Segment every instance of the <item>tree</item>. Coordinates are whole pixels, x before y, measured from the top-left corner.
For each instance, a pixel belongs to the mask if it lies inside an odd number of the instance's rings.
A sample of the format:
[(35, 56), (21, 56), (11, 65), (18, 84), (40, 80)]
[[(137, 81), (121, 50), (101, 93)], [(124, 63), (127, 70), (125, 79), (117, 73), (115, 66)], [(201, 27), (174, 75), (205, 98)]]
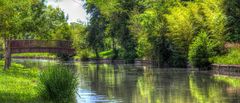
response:
[(94, 51), (96, 55), (96, 59), (97, 58), (101, 57), (99, 56), (99, 52), (104, 46), (103, 40), (104, 36), (104, 34), (106, 26), (106, 21), (104, 17), (100, 12), (97, 6), (93, 4), (89, 3), (88, 5), (88, 3), (86, 4), (87, 12), (91, 15), (90, 24), (87, 28), (88, 32), (87, 40), (89, 45)]
[[(132, 34), (130, 34), (130, 29), (129, 31), (130, 22), (129, 24), (130, 18), (130, 14), (132, 11), (136, 3), (135, 2), (137, 1), (133, 0), (119, 0), (119, 6), (117, 6), (117, 8), (121, 8), (121, 10), (116, 11), (112, 13), (111, 17), (112, 17), (109, 22), (110, 22), (111, 26), (110, 28), (110, 32), (112, 37), (113, 38), (117, 37), (117, 39), (120, 43), (120, 44), (124, 50), (123, 55), (124, 58), (130, 62), (134, 62), (132, 61), (137, 57), (136, 50), (137, 43)], [(119, 55), (116, 53), (118, 53), (113, 43), (113, 48), (115, 55)], [(114, 44), (114, 39), (112, 39), (113, 41)]]
[(240, 23), (240, 1), (238, 0), (224, 0), (224, 4), (225, 4), (224, 6), (225, 10), (224, 10), (227, 17), (227, 31), (228, 37), (227, 35), (227, 40), (233, 42), (239, 42), (240, 40), (240, 25), (239, 27)]
[[(44, 0), (41, 1), (37, 0), (21, 0), (17, 2), (13, 0), (4, 0), (6, 1), (1, 1), (2, 7), (1, 5), (0, 10), (2, 10), (0, 15), (1, 15), (0, 20), (1, 24), (1, 37), (5, 39), (53, 39), (57, 37), (63, 37), (58, 39), (66, 39), (70, 37), (70, 32), (68, 28), (67, 19), (63, 12), (63, 11), (58, 8), (47, 7), (44, 3)], [(65, 36), (60, 36), (59, 34), (63, 34)]]

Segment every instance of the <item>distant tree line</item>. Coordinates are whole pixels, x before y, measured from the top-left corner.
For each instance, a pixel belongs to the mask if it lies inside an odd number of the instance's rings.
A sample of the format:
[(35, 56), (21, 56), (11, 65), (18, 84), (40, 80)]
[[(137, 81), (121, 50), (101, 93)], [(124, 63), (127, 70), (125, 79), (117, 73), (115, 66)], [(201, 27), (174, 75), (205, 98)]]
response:
[(137, 58), (149, 60), (157, 60), (160, 66), (168, 66), (185, 67), (190, 63), (196, 67), (207, 67), (212, 62), (208, 59), (214, 56), (223, 54), (223, 47), (225, 42), (240, 42), (240, 18), (240, 4), (239, 0), (103, 0), (87, 0), (85, 5), (87, 12), (92, 16), (87, 27), (87, 40), (90, 44), (90, 46), (95, 52), (97, 56), (100, 51), (112, 50), (112, 59), (121, 58), (131, 61)]

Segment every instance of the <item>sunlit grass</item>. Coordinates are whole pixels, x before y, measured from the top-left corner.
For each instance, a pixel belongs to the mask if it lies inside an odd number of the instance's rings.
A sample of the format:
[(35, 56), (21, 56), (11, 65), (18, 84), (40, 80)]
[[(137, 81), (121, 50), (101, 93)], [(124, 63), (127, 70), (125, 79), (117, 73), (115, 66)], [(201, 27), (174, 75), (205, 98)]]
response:
[(43, 57), (56, 58), (56, 55), (55, 54), (47, 53), (19, 53), (15, 54), (12, 54), (12, 57)]
[[(38, 103), (45, 102), (39, 98), (37, 86), (39, 80), (38, 76), (39, 70), (36, 68), (26, 68), (23, 66), (19, 64), (15, 64), (13, 63), (11, 67), (7, 70), (6, 71), (1, 68), (0, 71), (0, 99), (1, 103)], [(3, 63), (1, 60), (0, 64), (3, 68)]]
[(229, 52), (226, 54), (222, 56), (219, 56), (212, 58), (212, 61), (216, 64), (229, 64), (233, 65), (240, 64), (240, 57), (239, 59), (240, 55), (240, 49), (239, 48), (235, 48), (233, 49), (229, 49)]

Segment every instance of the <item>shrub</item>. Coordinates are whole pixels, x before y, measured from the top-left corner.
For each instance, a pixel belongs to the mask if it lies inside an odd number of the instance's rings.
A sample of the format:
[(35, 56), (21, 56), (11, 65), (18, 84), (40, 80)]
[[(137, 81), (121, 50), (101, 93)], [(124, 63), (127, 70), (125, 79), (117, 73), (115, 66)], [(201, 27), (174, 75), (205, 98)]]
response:
[(46, 70), (43, 71), (40, 75), (40, 93), (44, 99), (47, 99), (56, 102), (67, 102), (72, 101), (76, 91), (78, 84), (77, 76), (71, 71), (69, 67), (63, 66), (52, 66)]
[(209, 59), (214, 56), (216, 56), (219, 52), (221, 48), (221, 41), (214, 39), (207, 35), (206, 33), (202, 32), (196, 37), (191, 45), (190, 45), (188, 58), (192, 66), (199, 68), (209, 68), (211, 64), (210, 60)]

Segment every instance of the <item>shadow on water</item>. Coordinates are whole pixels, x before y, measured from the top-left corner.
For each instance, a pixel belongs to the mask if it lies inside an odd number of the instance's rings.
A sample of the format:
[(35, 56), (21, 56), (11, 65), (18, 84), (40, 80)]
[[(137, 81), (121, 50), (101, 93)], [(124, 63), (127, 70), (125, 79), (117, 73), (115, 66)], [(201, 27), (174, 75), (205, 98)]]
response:
[[(236, 103), (240, 102), (240, 79), (236, 78), (225, 78), (214, 76), (209, 73), (201, 73), (197, 72), (187, 69), (166, 69), (158, 68), (150, 66), (146, 66), (126, 64), (119, 64), (121, 65), (113, 64), (104, 64), (84, 63), (76, 62), (74, 63), (64, 63), (70, 65), (74, 65), (73, 67), (79, 75), (80, 83), (78, 91), (76, 98), (78, 103), (116, 103), (120, 102), (127, 103)], [(48, 65), (58, 63), (56, 62), (32, 61), (25, 61), (21, 60), (16, 62), (20, 62), (29, 66), (33, 66), (37, 67), (44, 68), (43, 64)], [(239, 83), (233, 84), (228, 82), (232, 80), (237, 81), (238, 79)]]

